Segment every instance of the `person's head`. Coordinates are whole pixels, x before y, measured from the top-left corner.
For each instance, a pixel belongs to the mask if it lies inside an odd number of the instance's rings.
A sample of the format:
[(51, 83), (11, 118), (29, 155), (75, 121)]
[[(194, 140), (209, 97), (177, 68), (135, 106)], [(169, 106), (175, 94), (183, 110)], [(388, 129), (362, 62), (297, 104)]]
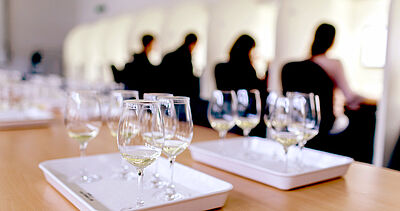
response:
[(250, 36), (246, 34), (243, 34), (238, 38), (232, 47), (230, 53), (230, 61), (249, 61), (250, 63), (250, 54), (251, 50), (255, 47), (255, 40)]
[(191, 34), (186, 35), (183, 46), (187, 47), (188, 48), (190, 52), (192, 52), (197, 42), (197, 36), (193, 33), (189, 33)]
[(144, 51), (148, 52), (152, 49), (152, 45), (154, 40), (154, 37), (151, 35), (147, 35), (149, 34), (145, 35), (142, 38), (142, 42), (144, 50)]
[(311, 49), (311, 55), (313, 56), (326, 53), (326, 52), (333, 44), (335, 38), (335, 34), (336, 32), (335, 27), (329, 24), (323, 23), (316, 29), (314, 40)]
[(35, 65), (40, 63), (42, 59), (41, 53), (39, 51), (35, 51), (32, 55), (31, 60), (32, 64)]

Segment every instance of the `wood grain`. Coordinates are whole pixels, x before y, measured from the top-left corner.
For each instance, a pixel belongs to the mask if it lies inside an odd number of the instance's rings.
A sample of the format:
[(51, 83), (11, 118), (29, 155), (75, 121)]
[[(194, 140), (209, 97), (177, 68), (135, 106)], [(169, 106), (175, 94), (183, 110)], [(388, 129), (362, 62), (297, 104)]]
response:
[[(353, 210), (400, 210), (400, 173), (396, 171), (356, 162), (351, 165), (348, 172), (344, 177), (288, 191), (283, 191), (230, 173), (195, 161), (190, 157), (190, 152), (187, 150), (179, 156), (176, 161), (231, 183), (235, 187), (230, 193), (226, 204), (221, 210)], [(68, 138), (61, 120), (46, 128), (0, 131), (0, 210), (77, 210), (72, 204), (47, 183), (41, 171), (38, 167), (39, 163), (46, 160), (79, 156), (78, 144)], [(99, 135), (89, 143), (87, 154), (91, 155), (104, 153), (117, 152), (116, 140), (110, 134), (107, 128), (103, 127)], [(217, 139), (217, 133), (211, 129), (195, 126), (193, 142)], [(227, 138), (237, 136), (229, 133)]]

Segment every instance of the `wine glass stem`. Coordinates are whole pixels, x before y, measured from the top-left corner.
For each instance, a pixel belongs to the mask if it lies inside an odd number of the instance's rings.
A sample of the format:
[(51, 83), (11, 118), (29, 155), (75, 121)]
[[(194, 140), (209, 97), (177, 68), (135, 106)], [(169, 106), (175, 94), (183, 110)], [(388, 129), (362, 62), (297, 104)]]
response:
[(284, 171), (286, 174), (288, 167), (288, 147), (285, 146), (284, 149)]
[(219, 134), (220, 140), (219, 138), (219, 143), (220, 151), (223, 152), (224, 152), (224, 147), (223, 149), (224, 142), (225, 136), (226, 138), (227, 131), (220, 131)]
[(137, 171), (138, 175), (137, 184), (137, 194), (138, 192), (137, 199), (137, 207), (140, 207), (144, 205), (143, 194), (143, 173), (144, 173), (143, 169), (138, 168)]
[(172, 190), (174, 188), (173, 183), (174, 169), (174, 165), (176, 157), (174, 156), (172, 156), (172, 158), (171, 156), (169, 160), (170, 164), (170, 169), (171, 173), (170, 178), (170, 182), (169, 186)]
[(83, 143), (81, 143), (80, 146), (80, 162), (81, 168), (80, 172), (81, 176), (81, 180), (85, 181), (89, 179), (88, 178), (86, 174), (86, 169), (84, 163), (84, 159), (86, 155), (87, 142)]

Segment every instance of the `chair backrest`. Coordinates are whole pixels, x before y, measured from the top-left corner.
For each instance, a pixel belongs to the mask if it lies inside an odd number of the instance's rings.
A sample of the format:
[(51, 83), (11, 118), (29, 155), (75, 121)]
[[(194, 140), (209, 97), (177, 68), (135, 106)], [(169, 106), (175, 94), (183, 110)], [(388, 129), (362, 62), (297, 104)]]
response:
[(321, 118), (320, 133), (328, 134), (333, 125), (335, 118), (333, 111), (333, 98), (334, 84), (330, 77), (326, 73), (319, 65), (309, 60), (304, 61), (292, 62), (285, 64), (282, 70), (282, 86), (284, 95), (288, 91), (294, 91), (308, 93), (313, 93), (319, 96), (320, 100)]

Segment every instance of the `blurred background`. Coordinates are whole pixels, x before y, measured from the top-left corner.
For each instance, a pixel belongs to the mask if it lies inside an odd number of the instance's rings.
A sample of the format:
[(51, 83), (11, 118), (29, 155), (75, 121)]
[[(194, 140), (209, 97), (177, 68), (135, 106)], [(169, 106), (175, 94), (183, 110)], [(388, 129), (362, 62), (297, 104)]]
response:
[(280, 70), (286, 62), (309, 58), (309, 50), (316, 27), (324, 21), (336, 26), (337, 34), (331, 56), (341, 60), (351, 87), (356, 92), (375, 101), (377, 106), (376, 123), (371, 129), (373, 150), (373, 163), (379, 166), (387, 166), (398, 138), (400, 130), (400, 83), (400, 61), (396, 58), (400, 53), (400, 15), (393, 11), (400, 11), (400, 0), (217, 0), (122, 0), (116, 1), (94, 0), (64, 0), (0, 0), (0, 68), (7, 71), (28, 72), (31, 65), (31, 57), (34, 52), (40, 51), (43, 57), (42, 66), (43, 73), (63, 76), (69, 79), (108, 83), (114, 80), (109, 64), (114, 64), (121, 69), (130, 59), (132, 54), (141, 50), (141, 37), (146, 33), (154, 34), (157, 41), (150, 59), (153, 64), (159, 64), (163, 56), (180, 45), (187, 32), (195, 32), (198, 36), (198, 42), (193, 55), (194, 73), (201, 78), (201, 97), (207, 100), (215, 87), (214, 68), (217, 63), (227, 61), (231, 46), (239, 34), (246, 33), (255, 38), (256, 46), (253, 57), (257, 74), (261, 79), (266, 73), (268, 63), (268, 88), (280, 90)]

